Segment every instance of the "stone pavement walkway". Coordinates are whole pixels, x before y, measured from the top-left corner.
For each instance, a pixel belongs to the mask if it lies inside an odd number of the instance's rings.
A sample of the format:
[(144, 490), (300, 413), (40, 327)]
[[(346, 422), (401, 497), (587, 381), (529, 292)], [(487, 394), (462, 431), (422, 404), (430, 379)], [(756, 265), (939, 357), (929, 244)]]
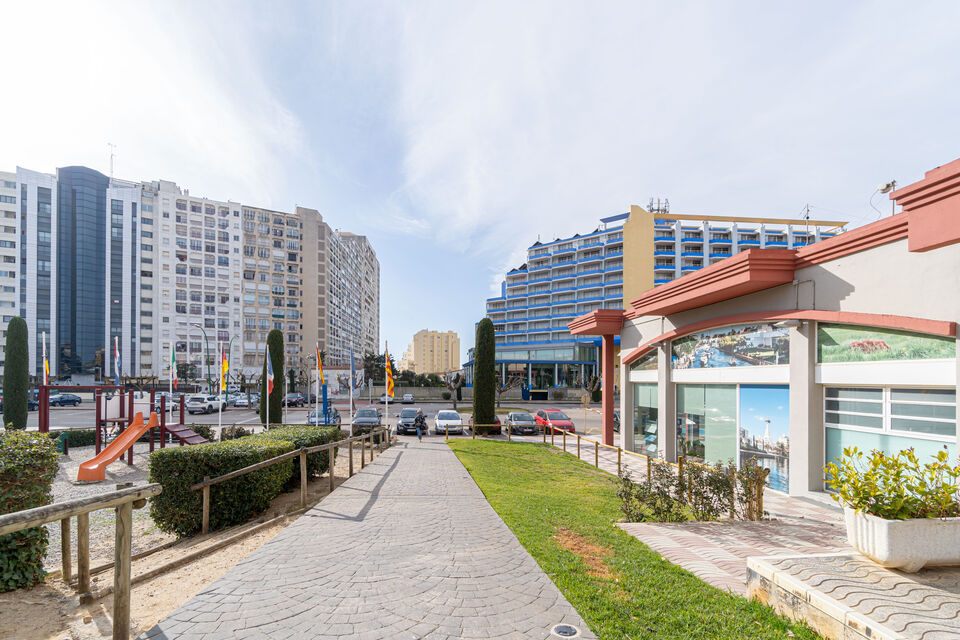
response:
[(459, 460), (439, 437), (422, 441), (403, 439), (253, 554), (141, 637), (153, 639), (302, 638), (412, 639), (471, 638), (549, 638), (552, 626), (565, 623), (579, 628), (584, 638), (595, 638), (583, 621), (490, 506)]

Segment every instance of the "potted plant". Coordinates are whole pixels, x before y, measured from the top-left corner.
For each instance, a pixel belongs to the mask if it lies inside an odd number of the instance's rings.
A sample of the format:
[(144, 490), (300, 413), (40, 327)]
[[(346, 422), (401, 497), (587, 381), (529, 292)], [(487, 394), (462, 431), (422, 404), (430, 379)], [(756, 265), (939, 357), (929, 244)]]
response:
[(828, 475), (827, 484), (835, 491), (833, 498), (843, 505), (848, 542), (863, 555), (885, 567), (915, 572), (926, 566), (960, 565), (960, 500), (957, 495), (960, 484), (960, 466), (951, 465), (946, 447), (936, 455), (932, 461), (921, 464), (912, 448), (890, 456), (875, 450), (867, 456), (854, 447), (845, 449), (840, 463), (829, 463), (825, 468)]

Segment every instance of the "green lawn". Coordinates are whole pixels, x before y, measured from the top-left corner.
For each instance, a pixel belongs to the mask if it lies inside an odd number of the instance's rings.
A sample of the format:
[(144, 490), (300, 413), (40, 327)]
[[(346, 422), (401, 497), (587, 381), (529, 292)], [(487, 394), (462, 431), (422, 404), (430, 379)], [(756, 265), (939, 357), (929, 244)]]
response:
[(719, 590), (667, 561), (614, 525), (620, 518), (616, 490), (611, 476), (545, 445), (473, 440), (451, 440), (449, 444), (473, 477), (495, 510), (599, 637), (612, 640), (648, 638), (706, 639), (761, 638), (820, 638), (808, 628), (776, 615), (770, 608)]

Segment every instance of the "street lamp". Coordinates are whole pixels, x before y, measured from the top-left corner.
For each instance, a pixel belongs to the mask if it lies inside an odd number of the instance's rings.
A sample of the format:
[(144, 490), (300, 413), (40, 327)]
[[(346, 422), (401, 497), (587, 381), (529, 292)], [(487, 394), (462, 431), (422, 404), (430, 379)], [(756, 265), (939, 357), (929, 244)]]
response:
[(203, 326), (199, 323), (194, 322), (190, 325), (200, 329), (203, 335), (205, 343), (205, 359), (207, 367), (207, 379), (208, 387), (207, 392), (208, 394), (212, 393), (212, 383), (209, 356), (209, 343)]

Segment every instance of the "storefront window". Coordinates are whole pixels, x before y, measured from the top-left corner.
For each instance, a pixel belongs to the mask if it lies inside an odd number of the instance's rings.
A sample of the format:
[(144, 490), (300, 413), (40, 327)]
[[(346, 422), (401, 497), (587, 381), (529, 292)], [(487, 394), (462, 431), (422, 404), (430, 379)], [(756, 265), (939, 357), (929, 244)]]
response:
[(640, 357), (637, 361), (630, 366), (630, 371), (654, 371), (658, 369), (658, 349), (654, 349)]
[(950, 338), (862, 326), (819, 323), (818, 328), (818, 363), (899, 360), (951, 359), (956, 357), (955, 339)]
[(554, 364), (532, 364), (532, 377), (533, 375), (532, 386), (533, 389), (542, 390), (553, 388)]
[(653, 457), (657, 456), (658, 412), (658, 391), (657, 384), (634, 384), (634, 418), (633, 422), (634, 436), (634, 451)]
[(736, 461), (738, 456), (737, 417), (737, 385), (703, 385), (679, 384), (676, 389), (677, 397), (677, 455), (683, 455), (702, 460), (710, 464), (718, 462), (726, 464)]
[(790, 451), (789, 430), (789, 387), (785, 385), (762, 385), (742, 384), (739, 388), (739, 420), (738, 429), (739, 435), (740, 465), (752, 459), (765, 469), (769, 469), (768, 481), (770, 488), (787, 493), (789, 485), (789, 455)]
[(581, 365), (577, 364), (558, 364), (558, 386), (563, 387), (572, 387), (577, 386), (581, 376)]
[(727, 367), (789, 364), (789, 329), (777, 327), (769, 323), (761, 323), (746, 325), (737, 325), (719, 328), (693, 334), (672, 341), (672, 366), (678, 369)]

